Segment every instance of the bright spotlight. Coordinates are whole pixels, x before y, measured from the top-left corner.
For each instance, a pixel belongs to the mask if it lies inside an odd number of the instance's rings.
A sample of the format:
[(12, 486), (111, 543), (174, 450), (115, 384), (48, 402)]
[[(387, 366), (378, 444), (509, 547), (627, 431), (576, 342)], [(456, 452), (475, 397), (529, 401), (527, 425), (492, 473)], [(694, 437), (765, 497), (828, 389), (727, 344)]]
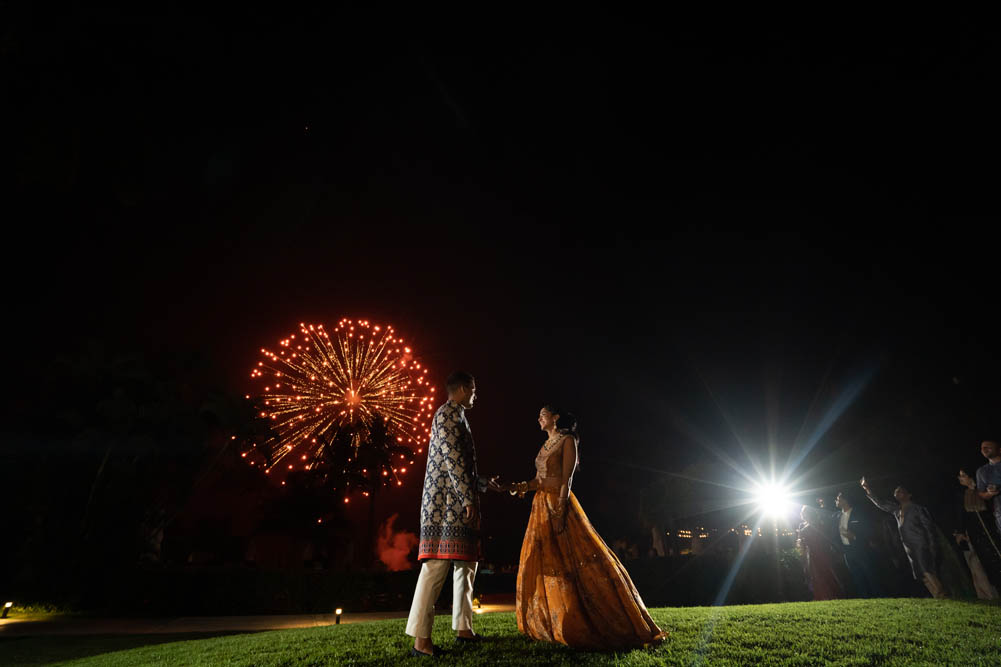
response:
[(754, 494), (754, 499), (758, 506), (760, 511), (769, 516), (778, 516), (783, 513), (789, 505), (790, 493), (785, 487), (775, 484), (766, 484), (756, 488)]

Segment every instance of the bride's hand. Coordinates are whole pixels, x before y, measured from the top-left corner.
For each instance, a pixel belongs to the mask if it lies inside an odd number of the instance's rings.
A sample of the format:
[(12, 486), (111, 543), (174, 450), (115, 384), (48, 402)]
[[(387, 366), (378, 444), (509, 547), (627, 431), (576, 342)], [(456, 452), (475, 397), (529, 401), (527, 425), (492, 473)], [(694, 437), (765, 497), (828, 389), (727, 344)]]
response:
[(567, 513), (565, 512), (561, 515), (553, 518), (553, 522), (554, 530), (556, 534), (562, 534), (566, 530), (567, 518)]
[(554, 511), (552, 511), (551, 518), (555, 533), (560, 534), (565, 531), (568, 512), (567, 511), (567, 501), (559, 501)]

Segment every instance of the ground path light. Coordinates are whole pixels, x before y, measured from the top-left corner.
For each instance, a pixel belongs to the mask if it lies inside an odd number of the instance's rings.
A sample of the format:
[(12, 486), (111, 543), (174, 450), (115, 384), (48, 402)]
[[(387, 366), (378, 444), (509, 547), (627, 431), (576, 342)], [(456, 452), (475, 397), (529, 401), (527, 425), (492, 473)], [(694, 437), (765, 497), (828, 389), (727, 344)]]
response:
[(335, 618), (336, 616), (335, 624), (340, 624), (341, 620), (342, 610), (343, 612), (342, 608), (336, 608), (335, 611)]
[(9, 610), (12, 608), (13, 603), (11, 602), (6, 602), (3, 608), (2, 614), (0, 614), (0, 618), (7, 618)]

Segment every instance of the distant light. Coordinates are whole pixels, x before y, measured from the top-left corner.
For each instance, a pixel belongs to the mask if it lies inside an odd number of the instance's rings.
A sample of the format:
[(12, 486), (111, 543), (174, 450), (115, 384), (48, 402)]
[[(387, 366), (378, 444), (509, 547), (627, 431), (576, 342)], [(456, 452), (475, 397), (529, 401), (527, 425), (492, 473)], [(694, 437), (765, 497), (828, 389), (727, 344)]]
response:
[(342, 608), (336, 608), (335, 611), (335, 624), (340, 624), (342, 612)]

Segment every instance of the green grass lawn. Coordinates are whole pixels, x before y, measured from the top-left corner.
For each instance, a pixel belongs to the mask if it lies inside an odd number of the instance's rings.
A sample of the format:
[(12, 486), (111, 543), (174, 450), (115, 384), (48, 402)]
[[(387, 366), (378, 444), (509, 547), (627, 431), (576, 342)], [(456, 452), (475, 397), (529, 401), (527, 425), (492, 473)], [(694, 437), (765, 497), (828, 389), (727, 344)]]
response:
[[(880, 599), (704, 608), (660, 608), (650, 610), (657, 622), (671, 633), (668, 640), (658, 648), (618, 653), (584, 652), (526, 639), (517, 632), (513, 613), (477, 616), (475, 627), (491, 640), (468, 648), (455, 645), (448, 616), (437, 616), (432, 638), (447, 653), (435, 663), (462, 665), (583, 665), (606, 664), (629, 665), (745, 665), (768, 664), (799, 665), (881, 665), (885, 664), (964, 665), (1001, 665), (1001, 605), (926, 599)], [(364, 665), (431, 664), (429, 660), (405, 657), (412, 640), (403, 634), (405, 620), (394, 620), (329, 627), (208, 637), (177, 636), (51, 637), (0, 640), (0, 664), (145, 665)]]

